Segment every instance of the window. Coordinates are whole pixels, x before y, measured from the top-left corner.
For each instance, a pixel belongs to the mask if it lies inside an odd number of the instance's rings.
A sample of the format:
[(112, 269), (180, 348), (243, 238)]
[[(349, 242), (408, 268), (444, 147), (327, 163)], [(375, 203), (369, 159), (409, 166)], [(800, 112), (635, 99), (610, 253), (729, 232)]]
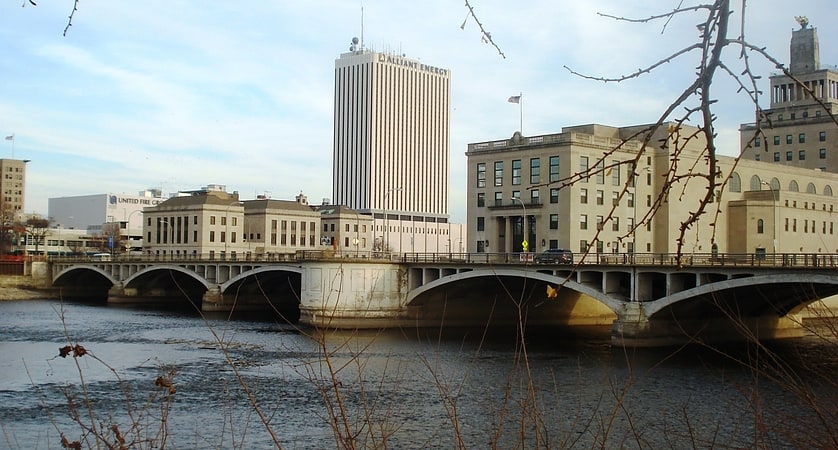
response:
[(612, 181), (612, 186), (619, 186), (621, 185), (620, 178), (621, 180), (620, 171), (620, 166), (618, 161), (615, 161), (616, 166), (610, 168), (609, 171), (611, 173)]
[(619, 204), (619, 192), (615, 191), (613, 191), (612, 194), (612, 206), (618, 206)]
[(503, 180), (503, 161), (498, 161), (494, 163), (494, 186), (502, 186), (503, 184), (502, 180)]
[(521, 160), (512, 160), (512, 185), (521, 185), (521, 180), (522, 164)]
[(580, 203), (583, 204), (587, 204), (588, 202), (588, 192), (587, 188), (581, 188), (580, 191)]
[(774, 145), (780, 145), (780, 136), (775, 136), (774, 135), (773, 140)]
[(579, 173), (583, 175), (582, 179), (580, 180), (583, 182), (587, 182), (588, 180), (589, 161), (587, 156), (580, 156), (580, 168)]
[(560, 178), (560, 160), (559, 156), (551, 156), (549, 160), (550, 166), (549, 171), (550, 169), (550, 177), (549, 181), (552, 182), (558, 181)]
[(209, 242), (215, 242), (215, 231), (210, 231), (209, 234)]
[(216, 217), (214, 216), (210, 216), (210, 225), (215, 225), (216, 223)]
[(486, 187), (486, 163), (477, 163), (477, 187)]
[(588, 241), (586, 240), (580, 240), (579, 252), (583, 254), (588, 252)]
[(628, 193), (627, 194), (627, 206), (631, 208), (633, 208), (635, 205), (635, 194), (630, 192)]
[(603, 242), (599, 240), (597, 240), (596, 245), (596, 253), (600, 254), (603, 253), (604, 249)]
[(531, 196), (530, 203), (533, 205), (540, 205), (540, 191), (537, 189), (533, 189), (531, 192)]
[(805, 150), (799, 150), (799, 160), (805, 160)]
[(551, 188), (550, 191), (550, 204), (554, 204), (558, 203), (558, 197), (559, 189), (557, 188)]
[(754, 146), (757, 147), (761, 147), (761, 139), (760, 137), (756, 137), (754, 141)]
[(603, 229), (603, 225), (604, 217), (601, 215), (597, 215), (596, 218), (596, 228), (598, 231), (602, 231)]
[(780, 152), (774, 152), (773, 154), (773, 158), (774, 162), (779, 162), (780, 160)]
[(806, 137), (805, 133), (800, 133), (798, 137), (799, 144), (800, 143), (805, 143), (806, 140), (805, 135)]
[(819, 148), (819, 159), (826, 159), (826, 150), (825, 148), (821, 148), (820, 150)]
[(826, 132), (824, 131), (820, 131), (819, 134), (819, 141), (821, 142), (825, 142), (826, 140)]
[(477, 217), (477, 221), (476, 228), (477, 226), (477, 231), (485, 231), (485, 218), (483, 217)]
[(540, 182), (540, 158), (531, 158), (530, 163), (530, 184), (536, 184)]
[(580, 230), (587, 230), (588, 228), (588, 219), (587, 214), (580, 214)]
[(763, 234), (764, 232), (764, 223), (763, 219), (758, 219), (757, 222), (757, 233), (759, 234)]
[(221, 219), (221, 226), (226, 226), (227, 224), (227, 218), (226, 216), (222, 216)]
[(484, 207), (485, 205), (485, 193), (483, 192), (481, 192), (477, 194), (477, 207)]
[(558, 228), (558, 214), (550, 214), (549, 219), (549, 228), (552, 230), (557, 230)]
[(603, 205), (604, 203), (604, 191), (602, 190), (597, 190), (596, 193), (596, 204), (599, 205)]
[(495, 202), (495, 206), (499, 206), (498, 207), (503, 205), (503, 201), (502, 192), (495, 192), (494, 200)]
[(786, 160), (788, 161), (792, 161), (793, 159), (793, 152), (791, 151), (787, 151), (786, 154)]
[(596, 183), (599, 184), (604, 184), (605, 174), (605, 164), (604, 160), (599, 160), (596, 165)]
[(792, 144), (793, 142), (793, 136), (791, 134), (787, 134), (789, 135), (786, 135), (786, 144)]
[(760, 161), (761, 159), (761, 154), (759, 153), (755, 153), (754, 156), (754, 160), (756, 161)]
[(616, 231), (615, 232), (619, 231), (619, 217), (614, 217), (611, 219), (612, 225), (612, 231)]

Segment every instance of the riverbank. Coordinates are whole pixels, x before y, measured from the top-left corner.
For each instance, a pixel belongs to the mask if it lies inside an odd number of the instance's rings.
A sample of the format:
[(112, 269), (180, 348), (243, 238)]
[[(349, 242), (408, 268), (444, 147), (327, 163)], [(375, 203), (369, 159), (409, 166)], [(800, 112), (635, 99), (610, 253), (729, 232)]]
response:
[(24, 276), (13, 276), (5, 275), (0, 277), (0, 301), (6, 301), (29, 300), (54, 298), (54, 294), (52, 290), (37, 287), (34, 283), (32, 277)]

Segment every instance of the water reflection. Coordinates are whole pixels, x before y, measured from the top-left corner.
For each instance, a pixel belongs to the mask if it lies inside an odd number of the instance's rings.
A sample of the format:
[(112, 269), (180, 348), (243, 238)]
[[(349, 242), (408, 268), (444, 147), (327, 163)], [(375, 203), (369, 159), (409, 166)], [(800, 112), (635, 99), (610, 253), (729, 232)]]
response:
[[(157, 310), (36, 301), (0, 303), (0, 341), (6, 357), (0, 364), (0, 410), (5, 446), (12, 448), (56, 447), (62, 431), (72, 440), (83, 435), (69, 417), (67, 395), (89, 399), (98, 419), (112, 418), (124, 429), (141, 416), (146, 435), (156, 436), (163, 410), (154, 380), (172, 370), (177, 391), (167, 423), (167, 447), (271, 448), (273, 439), (253, 412), (254, 401), (265, 414), (271, 429), (286, 448), (334, 448), (335, 423), (352, 431), (362, 447), (386, 442), (390, 448), (451, 448), (459, 442), (468, 447), (530, 448), (605, 447), (746, 447), (828, 443), (834, 432), (837, 390), (830, 377), (838, 366), (834, 344), (810, 338), (772, 344), (771, 349), (783, 359), (779, 366), (752, 346), (736, 345), (720, 348), (614, 349), (609, 345), (607, 330), (590, 330), (586, 338), (543, 330), (526, 335), (526, 352), (521, 352), (516, 331), (470, 329), (337, 332), (316, 335), (268, 317), (227, 319), (225, 315), (202, 318), (190, 310)], [(59, 358), (57, 349), (68, 342), (80, 343), (108, 366), (92, 358)], [(811, 393), (820, 406), (820, 417), (799, 400), (799, 393)], [(153, 405), (145, 403), (152, 394), (158, 395)], [(784, 388), (792, 381), (797, 392)], [(748, 361), (758, 372), (738, 361)], [(88, 392), (81, 390), (82, 375)]]

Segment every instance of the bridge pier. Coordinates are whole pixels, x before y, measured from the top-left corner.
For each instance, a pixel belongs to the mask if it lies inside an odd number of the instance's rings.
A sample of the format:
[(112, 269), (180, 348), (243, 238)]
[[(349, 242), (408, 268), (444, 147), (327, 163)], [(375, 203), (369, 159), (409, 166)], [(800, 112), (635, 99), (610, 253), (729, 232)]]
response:
[(412, 309), (404, 306), (407, 294), (407, 272), (399, 263), (335, 262), (319, 262), (303, 266), (299, 323), (312, 326), (330, 328), (384, 328), (415, 325), (411, 313)]
[(628, 347), (654, 347), (686, 344), (687, 343), (713, 343), (761, 340), (772, 340), (801, 337), (805, 335), (805, 330), (801, 324), (802, 317), (798, 314), (790, 314), (784, 317), (770, 316), (736, 318), (722, 317), (713, 317), (698, 319), (646, 318), (642, 312), (641, 304), (627, 303), (625, 312), (613, 322), (611, 340), (613, 345)]
[(203, 295), (201, 306), (201, 310), (207, 312), (228, 312), (232, 310), (234, 306), (234, 302), (226, 300), (224, 294), (223, 294), (219, 285), (216, 285), (209, 288)]

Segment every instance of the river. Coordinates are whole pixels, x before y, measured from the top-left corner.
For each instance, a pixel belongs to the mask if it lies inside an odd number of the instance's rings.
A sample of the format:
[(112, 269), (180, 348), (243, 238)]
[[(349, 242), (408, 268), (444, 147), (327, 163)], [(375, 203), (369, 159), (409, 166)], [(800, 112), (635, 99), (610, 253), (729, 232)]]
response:
[[(97, 447), (92, 434), (119, 435), (135, 448), (265, 448), (318, 449), (339, 447), (338, 442), (354, 439), (359, 448), (649, 448), (835, 448), (838, 444), (838, 386), (834, 377), (838, 364), (838, 342), (814, 336), (771, 344), (766, 351), (744, 344), (712, 349), (696, 345), (679, 348), (628, 350), (610, 348), (607, 332), (580, 337), (551, 333), (528, 334), (524, 353), (517, 350), (515, 331), (451, 330), (403, 330), (328, 333), (319, 337), (272, 318), (202, 318), (195, 311), (148, 309), (35, 300), (0, 302), (0, 449), (61, 448), (61, 435), (85, 448)], [(59, 357), (59, 348), (69, 344), (88, 352), (80, 357)], [(85, 432), (93, 423), (98, 431)]]

